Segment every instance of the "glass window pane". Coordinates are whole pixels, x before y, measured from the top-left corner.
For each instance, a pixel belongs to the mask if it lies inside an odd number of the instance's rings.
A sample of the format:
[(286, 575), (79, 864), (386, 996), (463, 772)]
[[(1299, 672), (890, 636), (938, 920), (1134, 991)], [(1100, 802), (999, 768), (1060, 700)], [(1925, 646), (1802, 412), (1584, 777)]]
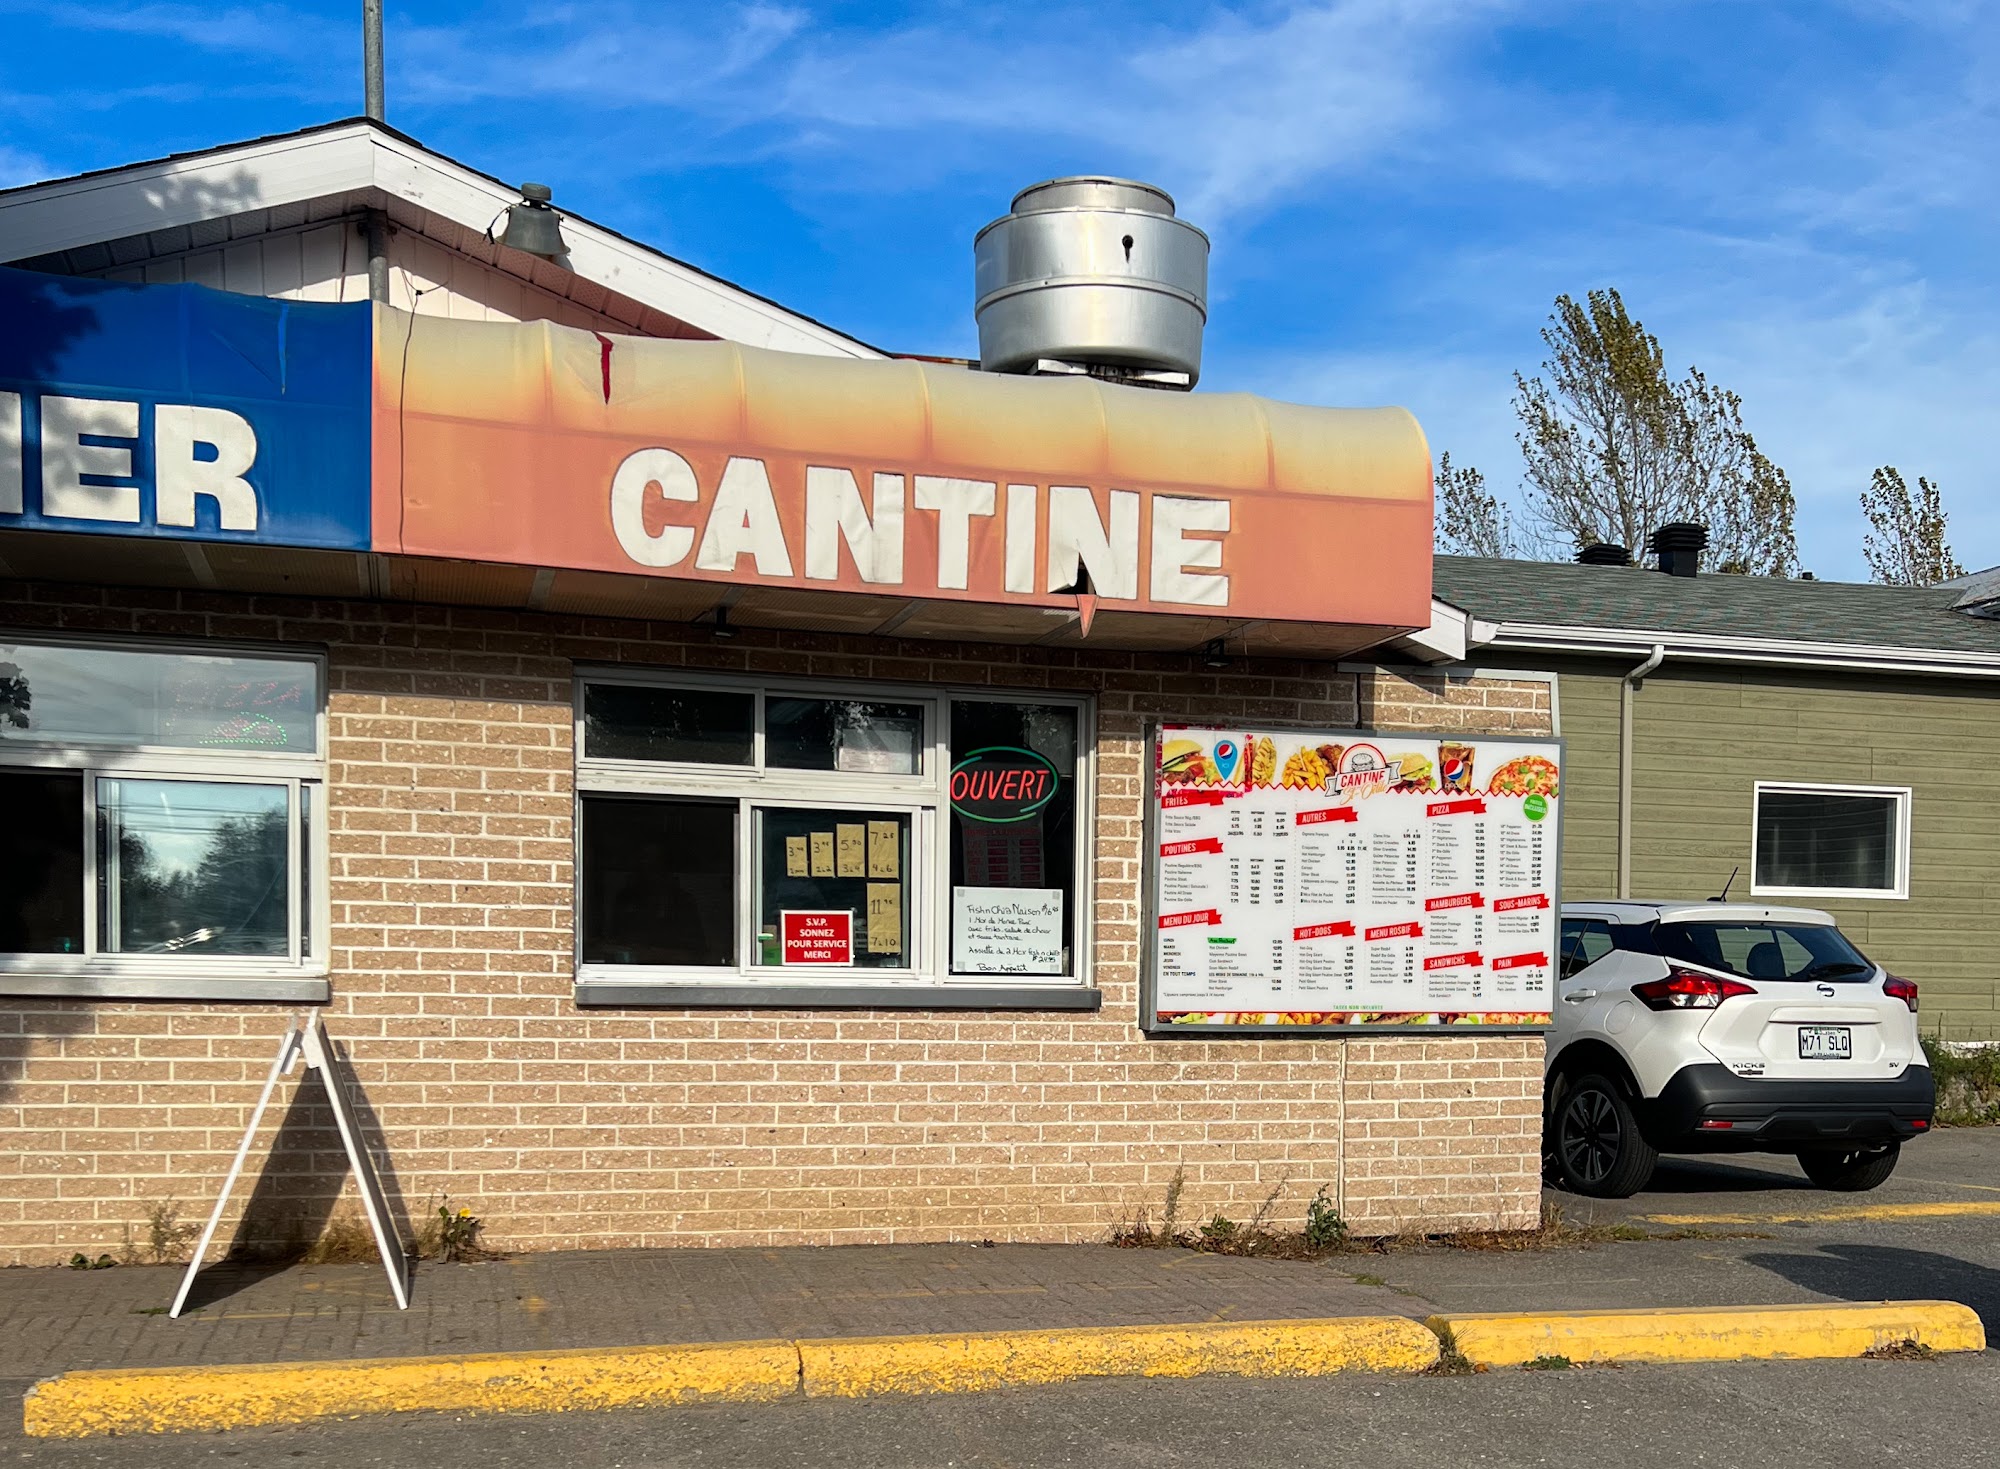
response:
[(755, 699), (751, 693), (700, 689), (677, 689), (607, 683), (586, 685), (584, 692), (584, 752), (598, 758), (693, 762), (746, 766), (753, 764)]
[(284, 785), (101, 778), (97, 780), (99, 945), (104, 953), (289, 958), (288, 909), (292, 887), (288, 864), (289, 792)]
[(318, 667), (314, 661), (0, 643), (0, 742), (94, 743), (314, 753), (317, 749)]
[(1892, 890), (1895, 886), (1897, 802), (1895, 797), (1765, 791), (1758, 796), (1756, 878), (1758, 886), (1827, 889)]
[(788, 978), (810, 979), (812, 970), (912, 967), (911, 922), (911, 820), (910, 813), (764, 808), (757, 811), (759, 839), (758, 964), (784, 967)]
[(769, 767), (881, 774), (919, 774), (924, 733), (921, 705), (838, 699), (770, 697), (766, 700), (766, 763)]
[(1681, 959), (1751, 979), (1856, 982), (1872, 979), (1873, 967), (1836, 928), (1822, 925), (1757, 923), (1753, 924), (1705, 923), (1662, 924), (1658, 931), (1660, 953), (1671, 959)]
[(83, 776), (75, 773), (0, 771), (0, 812), (4, 812), (5, 840), (0, 842), (0, 953), (82, 954), (85, 950), (84, 899)]
[(300, 823), (298, 848), (299, 868), (296, 899), (300, 937), (300, 955), (308, 958), (313, 952), (313, 923), (312, 878), (313, 860), (312, 839), (314, 815), (313, 802), (315, 787), (311, 784), (302, 784), (299, 789)]
[(951, 705), (951, 971), (958, 974), (1068, 975), (1074, 973), (1077, 875), (1077, 773), (1080, 712), (1077, 707), (966, 700)]
[(581, 953), (585, 963), (709, 966), (734, 966), (737, 917), (735, 861), (737, 807), (735, 803), (590, 797), (581, 802), (579, 852), (581, 887)]

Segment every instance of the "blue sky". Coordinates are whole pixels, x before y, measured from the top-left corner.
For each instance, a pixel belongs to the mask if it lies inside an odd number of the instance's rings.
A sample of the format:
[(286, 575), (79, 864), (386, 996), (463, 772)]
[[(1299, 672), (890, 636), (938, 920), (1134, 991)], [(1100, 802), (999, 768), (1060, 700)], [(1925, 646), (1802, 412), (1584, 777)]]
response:
[[(1327, 404), (1401, 403), (1416, 411), (1434, 442), (1508, 492), (1519, 484), (1509, 375), (1540, 362), (1539, 331), (1555, 293), (1616, 284), (1680, 369), (1693, 362), (1744, 397), (1746, 421), (1798, 490), (1804, 563), (1822, 576), (1861, 577), (1859, 495), (1877, 463), (1942, 480), (1961, 561), (2000, 563), (2000, 504), (1987, 439), (2000, 389), (2000, 293), (1993, 269), (2000, 146), (2000, 17), (1989, 4), (1887, 0), (1715, 0), (1711, 3), (1334, 0), (1318, 4), (627, 4), (390, 5), (388, 31), (389, 120), (434, 147), (499, 176), (547, 180), (562, 204), (895, 351), (972, 353), (970, 237), (1024, 184), (1062, 172), (1119, 172), (1164, 184), (1216, 241), (1204, 385)], [(0, 0), (0, 184), (269, 133), (360, 111), (358, 5), (9, 4)]]

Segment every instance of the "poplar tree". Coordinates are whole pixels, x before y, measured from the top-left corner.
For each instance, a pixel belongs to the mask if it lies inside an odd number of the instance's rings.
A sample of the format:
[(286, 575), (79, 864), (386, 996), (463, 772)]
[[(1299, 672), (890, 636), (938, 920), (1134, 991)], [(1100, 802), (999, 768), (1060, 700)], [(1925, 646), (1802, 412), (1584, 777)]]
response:
[(1447, 554), (1511, 559), (1522, 554), (1508, 507), (1486, 489), (1485, 477), (1476, 467), (1453, 465), (1449, 451), (1440, 456), (1435, 476), (1434, 515), (1434, 546), (1437, 551)]
[(1864, 538), (1863, 553), (1872, 580), (1890, 585), (1930, 586), (1964, 574), (1947, 541), (1947, 521), (1939, 486), (1921, 475), (1913, 493), (1897, 468), (1884, 465), (1874, 470), (1869, 488), (1860, 495), (1861, 508), (1871, 528)]
[(1541, 334), (1550, 354), (1537, 378), (1515, 373), (1518, 440), (1524, 456), (1528, 515), (1539, 540), (1579, 547), (1596, 541), (1622, 545), (1641, 555), (1652, 532), (1667, 522), (1698, 522), (1709, 528), (1708, 565), (1718, 570), (1777, 576), (1796, 575), (1795, 500), (1785, 473), (1762, 452), (1742, 422), (1740, 398), (1691, 366), (1683, 379), (1670, 378), (1658, 340), (1631, 316), (1616, 289), (1590, 291), (1583, 302), (1562, 294)]

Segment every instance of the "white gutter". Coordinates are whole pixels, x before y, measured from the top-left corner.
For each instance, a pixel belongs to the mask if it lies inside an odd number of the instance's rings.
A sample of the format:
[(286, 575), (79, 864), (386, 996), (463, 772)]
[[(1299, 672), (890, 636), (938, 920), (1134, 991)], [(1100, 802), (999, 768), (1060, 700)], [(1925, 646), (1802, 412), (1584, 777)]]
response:
[(1749, 639), (1733, 636), (1631, 629), (1600, 629), (1509, 622), (1501, 624), (1487, 649), (1642, 656), (1659, 646), (1677, 660), (1981, 677), (2000, 677), (2000, 654), (1784, 639)]
[(1625, 675), (1621, 682), (1620, 703), (1620, 752), (1618, 774), (1617, 853), (1617, 897), (1622, 900), (1630, 897), (1631, 877), (1631, 821), (1634, 701), (1637, 688), (1646, 676), (1653, 672), (1665, 661), (1667, 650), (1663, 644), (1655, 644), (1647, 658)]

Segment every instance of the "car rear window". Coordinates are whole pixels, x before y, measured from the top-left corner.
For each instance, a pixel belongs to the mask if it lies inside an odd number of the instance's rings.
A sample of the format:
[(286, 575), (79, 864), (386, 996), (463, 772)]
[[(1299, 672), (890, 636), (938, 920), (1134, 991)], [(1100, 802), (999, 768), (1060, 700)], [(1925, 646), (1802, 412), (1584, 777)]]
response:
[(1808, 980), (1834, 983), (1867, 981), (1873, 975), (1873, 965), (1833, 926), (1771, 922), (1686, 922), (1659, 925), (1656, 944), (1663, 957), (1682, 960), (1752, 980)]

